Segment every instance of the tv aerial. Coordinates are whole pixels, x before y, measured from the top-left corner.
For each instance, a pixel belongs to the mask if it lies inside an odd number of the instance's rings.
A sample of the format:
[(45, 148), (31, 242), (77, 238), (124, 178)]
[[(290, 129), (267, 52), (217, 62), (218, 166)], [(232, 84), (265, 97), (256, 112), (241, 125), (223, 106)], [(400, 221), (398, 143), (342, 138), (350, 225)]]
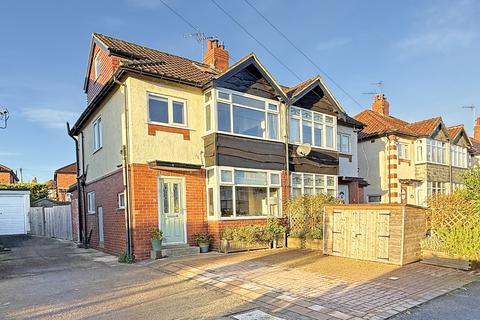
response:
[(307, 143), (306, 143), (299, 145), (296, 150), (297, 155), (301, 157), (305, 157), (310, 154), (311, 150), (311, 145)]
[(464, 109), (470, 109), (471, 113), (472, 111), (473, 117), (473, 122), (475, 126), (476, 116), (476, 106), (472, 104), (471, 105), (463, 106), (461, 107)]
[(375, 86), (379, 89), (377, 90), (376, 90), (368, 92), (364, 92), (361, 94), (371, 95), (375, 95), (383, 93), (383, 89), (384, 83), (383, 81), (377, 81), (379, 82), (370, 83), (370, 85)]
[(205, 52), (205, 48), (207, 40), (211, 40), (217, 38), (216, 36), (205, 36), (207, 35), (203, 32), (199, 32), (201, 31), (193, 33), (188, 34), (184, 34), (184, 38), (195, 38), (195, 39), (202, 47), (202, 56)]
[(7, 127), (7, 121), (9, 118), (9, 113), (8, 109), (5, 108), (0, 106), (0, 129), (6, 129)]

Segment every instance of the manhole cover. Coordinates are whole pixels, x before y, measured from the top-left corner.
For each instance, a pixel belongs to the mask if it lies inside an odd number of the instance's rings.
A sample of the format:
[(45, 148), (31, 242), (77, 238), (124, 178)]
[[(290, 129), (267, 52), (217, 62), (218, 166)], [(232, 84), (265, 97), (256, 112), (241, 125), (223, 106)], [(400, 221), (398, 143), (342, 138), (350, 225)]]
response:
[(283, 320), (283, 318), (276, 317), (266, 313), (260, 310), (254, 310), (252, 311), (251, 311), (239, 314), (233, 315), (233, 318), (240, 320)]

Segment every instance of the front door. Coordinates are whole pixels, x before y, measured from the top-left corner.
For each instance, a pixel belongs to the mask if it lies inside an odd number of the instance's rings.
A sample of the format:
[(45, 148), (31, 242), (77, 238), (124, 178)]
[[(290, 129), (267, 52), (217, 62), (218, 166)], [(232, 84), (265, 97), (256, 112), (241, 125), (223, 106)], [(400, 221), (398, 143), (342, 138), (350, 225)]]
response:
[(185, 243), (185, 221), (184, 190), (184, 183), (182, 178), (169, 178), (161, 177), (159, 180), (159, 214), (160, 228), (163, 232), (164, 240), (165, 243)]
[(349, 198), (348, 185), (344, 185), (340, 184), (338, 185), (339, 193), (339, 197), (342, 201), (345, 204), (349, 204)]

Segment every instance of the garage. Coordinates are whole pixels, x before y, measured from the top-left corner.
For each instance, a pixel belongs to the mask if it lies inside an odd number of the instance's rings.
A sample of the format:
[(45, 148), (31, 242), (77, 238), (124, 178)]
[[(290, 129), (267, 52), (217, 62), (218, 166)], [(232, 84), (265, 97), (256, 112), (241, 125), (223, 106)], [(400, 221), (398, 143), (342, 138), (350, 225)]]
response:
[(20, 235), (25, 234), (29, 231), (28, 214), (30, 207), (30, 191), (26, 190), (0, 190), (0, 236), (7, 235)]
[(326, 206), (324, 217), (324, 254), (400, 265), (411, 263), (419, 260), (421, 251), (420, 242), (426, 234), (426, 209), (417, 206), (397, 204), (354, 204), (350, 205), (336, 205)]

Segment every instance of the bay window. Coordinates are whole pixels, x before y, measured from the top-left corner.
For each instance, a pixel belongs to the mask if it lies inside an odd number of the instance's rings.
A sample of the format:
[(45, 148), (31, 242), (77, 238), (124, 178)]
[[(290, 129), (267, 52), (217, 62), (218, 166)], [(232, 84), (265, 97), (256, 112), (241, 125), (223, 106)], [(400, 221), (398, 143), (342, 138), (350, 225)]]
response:
[(446, 183), (442, 182), (430, 181), (431, 182), (427, 182), (427, 195), (429, 196), (435, 194), (445, 194), (446, 192)]
[[(207, 204), (209, 218), (214, 219), (227, 219), (276, 216), (280, 216), (281, 212), (281, 200), (280, 171), (274, 171), (242, 169), (227, 167), (215, 167), (207, 171)], [(218, 203), (216, 200), (216, 193), (218, 197)]]
[(467, 148), (455, 145), (451, 145), (451, 162), (452, 166), (463, 168), (469, 167), (468, 166), (468, 157)]
[(328, 175), (307, 173), (300, 173), (296, 172), (291, 174), (292, 197), (295, 197), (305, 195), (311, 195), (323, 193), (332, 196), (336, 196), (337, 192), (337, 177), (332, 175)]
[(298, 107), (290, 107), (289, 112), (289, 142), (297, 144), (307, 143), (320, 148), (335, 149), (336, 127), (336, 117), (309, 110), (297, 108)]
[[(214, 89), (205, 95), (206, 131), (215, 131), (231, 134), (271, 140), (280, 140), (279, 102), (249, 95), (225, 89)], [(215, 123), (215, 127), (210, 124)]]
[(441, 164), (447, 164), (446, 153), (446, 143), (441, 141), (429, 139), (420, 139), (416, 141), (416, 146), (417, 156), (416, 154), (417, 163), (424, 162), (434, 163)]

